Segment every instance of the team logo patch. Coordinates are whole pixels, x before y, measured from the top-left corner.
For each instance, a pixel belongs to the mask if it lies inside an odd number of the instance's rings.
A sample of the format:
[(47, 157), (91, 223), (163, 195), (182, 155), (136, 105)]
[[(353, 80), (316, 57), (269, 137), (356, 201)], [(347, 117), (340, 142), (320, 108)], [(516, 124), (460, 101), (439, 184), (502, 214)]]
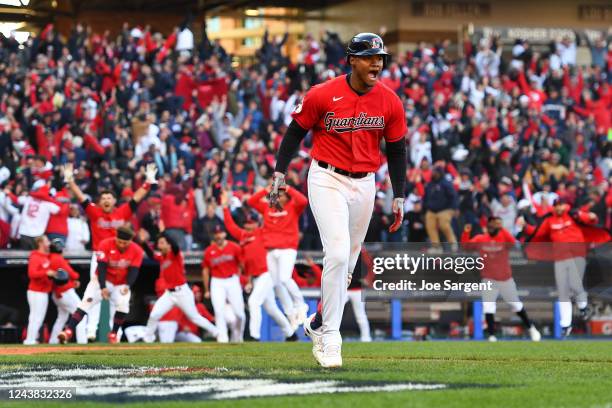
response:
[(36, 384), (37, 388), (62, 386), (74, 388), (78, 401), (133, 402), (149, 400), (225, 400), (262, 397), (346, 393), (418, 391), (433, 391), (451, 388), (449, 384), (406, 382), (373, 382), (330, 380), (303, 380), (299, 381), (253, 378), (222, 378), (231, 374), (230, 370), (222, 367), (216, 368), (195, 369), (184, 367), (162, 368), (143, 367), (127, 368), (84, 366), (35, 366), (31, 368), (13, 368), (0, 372), (0, 383), (7, 388), (22, 388)]
[(297, 105), (294, 110), (294, 113), (299, 114), (302, 110), (302, 103), (301, 103)]
[(384, 129), (385, 125), (384, 118), (383, 116), (369, 116), (366, 112), (362, 112), (356, 117), (335, 117), (335, 112), (327, 112), (325, 116), (324, 121), (327, 132), (333, 131), (340, 133), (355, 131), (363, 129)]

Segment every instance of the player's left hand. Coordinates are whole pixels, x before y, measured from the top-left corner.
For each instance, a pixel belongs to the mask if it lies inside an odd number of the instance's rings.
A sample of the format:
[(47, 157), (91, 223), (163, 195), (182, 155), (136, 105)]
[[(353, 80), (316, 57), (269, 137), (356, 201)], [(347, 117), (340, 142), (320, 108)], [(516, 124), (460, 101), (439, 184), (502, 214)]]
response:
[(145, 178), (147, 183), (152, 184), (157, 184), (156, 173), (157, 175), (157, 168), (155, 164), (151, 163), (146, 165), (145, 170)]
[(389, 232), (393, 233), (397, 231), (400, 227), (402, 223), (404, 214), (404, 198), (394, 198), (393, 202), (392, 209), (394, 216), (394, 220), (393, 224), (389, 228)]
[(80, 281), (76, 280), (74, 282), (74, 286), (75, 288), (79, 288), (80, 286)]
[(279, 210), (282, 209), (279, 202), (279, 191), (286, 188), (285, 179), (285, 174), (278, 172), (274, 172), (272, 183), (271, 190), (268, 195), (268, 199), (270, 207), (274, 207)]
[(123, 295), (127, 295), (129, 292), (129, 287), (126, 285), (124, 286), (120, 289), (120, 294)]
[(247, 294), (250, 294), (252, 291), (253, 286), (250, 282), (246, 284), (245, 283), (244, 290)]

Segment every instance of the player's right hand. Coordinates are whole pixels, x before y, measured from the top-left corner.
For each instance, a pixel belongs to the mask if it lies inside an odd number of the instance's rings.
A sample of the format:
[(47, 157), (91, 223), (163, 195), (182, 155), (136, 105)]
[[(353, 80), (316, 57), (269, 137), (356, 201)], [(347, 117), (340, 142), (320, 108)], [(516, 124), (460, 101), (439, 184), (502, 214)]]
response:
[(108, 288), (105, 288), (101, 289), (101, 294), (103, 299), (108, 300), (110, 297), (110, 292)]
[(270, 207), (273, 207), (279, 210), (282, 209), (280, 205), (279, 198), (279, 194), (280, 190), (286, 188), (285, 179), (285, 174), (278, 172), (274, 172), (272, 183), (271, 190), (268, 195), (268, 199)]
[(392, 209), (394, 216), (394, 220), (393, 224), (388, 228), (390, 233), (396, 232), (400, 228), (403, 221), (404, 211), (404, 198), (394, 198), (393, 202)]
[(469, 224), (465, 224), (464, 228), (464, 232), (469, 232), (467, 233), (471, 232), (472, 228), (472, 225), (468, 223)]
[(71, 163), (66, 163), (63, 167), (63, 179), (64, 183), (68, 184), (74, 180), (74, 171), (73, 164)]
[(211, 297), (210, 291), (206, 291), (203, 296), (204, 296), (205, 299), (210, 299)]

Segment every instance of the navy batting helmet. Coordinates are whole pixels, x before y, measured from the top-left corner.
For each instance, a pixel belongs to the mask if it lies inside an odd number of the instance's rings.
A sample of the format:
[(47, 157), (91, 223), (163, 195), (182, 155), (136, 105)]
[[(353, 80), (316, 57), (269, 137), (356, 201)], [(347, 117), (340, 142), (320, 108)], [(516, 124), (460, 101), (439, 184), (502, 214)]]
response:
[(53, 279), (52, 279), (56, 285), (60, 286), (65, 284), (68, 283), (69, 279), (69, 275), (67, 271), (63, 269), (59, 268), (58, 268), (56, 272), (55, 278), (54, 276)]
[(347, 62), (350, 55), (357, 56), (382, 55), (386, 65), (386, 60), (389, 54), (385, 50), (383, 40), (379, 35), (372, 33), (359, 33), (352, 38), (349, 43), (346, 50), (347, 56)]

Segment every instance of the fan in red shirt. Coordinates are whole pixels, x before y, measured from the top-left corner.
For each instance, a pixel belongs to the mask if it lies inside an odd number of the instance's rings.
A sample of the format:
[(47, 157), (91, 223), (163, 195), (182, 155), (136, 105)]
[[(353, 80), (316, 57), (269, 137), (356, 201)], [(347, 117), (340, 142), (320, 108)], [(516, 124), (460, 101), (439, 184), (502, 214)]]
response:
[[(129, 202), (116, 207), (116, 196), (111, 190), (104, 190), (99, 196), (98, 204), (92, 203), (83, 193), (75, 182), (73, 164), (67, 163), (63, 169), (64, 180), (85, 211), (88, 218), (91, 230), (92, 246), (93, 251), (90, 268), (90, 279), (94, 279), (97, 266), (97, 258), (96, 254), (102, 241), (106, 239), (115, 237), (117, 228), (128, 223), (137, 209), (138, 204), (145, 198), (151, 186), (157, 183), (156, 177), (157, 169), (154, 164), (148, 164), (145, 168), (146, 181), (134, 194)], [(95, 339), (100, 315), (100, 303), (88, 311), (88, 335), (89, 339)]]
[(526, 253), (529, 258), (543, 260), (554, 260), (555, 278), (560, 306), (560, 317), (563, 335), (567, 336), (571, 333), (572, 315), (571, 299), (574, 298), (580, 310), (582, 320), (588, 320), (590, 316), (587, 293), (582, 285), (586, 266), (586, 255), (590, 246), (596, 244), (610, 241), (610, 234), (603, 229), (594, 226), (599, 221), (596, 213), (580, 211), (570, 213), (570, 207), (565, 198), (557, 198), (553, 204), (553, 211), (536, 227), (525, 224), (522, 218), (519, 223), (524, 225), (524, 232), (529, 235)]
[(93, 306), (100, 303), (102, 299), (110, 300), (111, 304), (115, 309), (115, 314), (113, 320), (113, 325), (108, 337), (109, 343), (119, 343), (117, 333), (123, 324), (129, 311), (130, 293), (130, 288), (135, 282), (138, 276), (139, 269), (142, 263), (144, 252), (140, 246), (133, 242), (134, 233), (130, 226), (125, 225), (118, 228), (116, 238), (108, 238), (100, 244), (97, 252), (98, 263), (96, 278), (90, 281), (84, 293), (83, 298), (77, 309), (70, 318), (64, 329), (58, 336), (60, 343), (68, 342), (73, 334), (76, 326)]
[(226, 234), (222, 227), (218, 225), (214, 231), (214, 241), (205, 249), (202, 264), (202, 268), (204, 288), (204, 297), (211, 300), (215, 315), (216, 325), (219, 331), (217, 342), (229, 342), (227, 322), (225, 318), (226, 302), (230, 305), (237, 319), (232, 328), (232, 342), (242, 342), (246, 319), (241, 285), (238, 275), (241, 269), (241, 250), (239, 245), (226, 239)]
[(259, 340), (261, 335), (261, 326), (262, 320), (261, 307), (263, 306), (266, 311), (280, 327), (288, 341), (298, 340), (295, 330), (279, 308), (276, 302), (274, 294), (274, 283), (271, 275), (268, 271), (266, 256), (267, 252), (264, 246), (264, 229), (259, 227), (257, 218), (248, 218), (244, 224), (244, 228), (240, 228), (234, 221), (228, 205), (228, 198), (225, 192), (221, 196), (221, 204), (223, 208), (225, 226), (231, 236), (240, 242), (242, 253), (241, 257), (245, 273), (251, 282), (252, 288), (248, 301), (250, 319), (249, 324), (249, 331), (252, 338)]
[(295, 328), (306, 319), (308, 308), (298, 286), (292, 278), (292, 273), (297, 255), (297, 249), (299, 241), (299, 217), (305, 209), (308, 203), (307, 199), (300, 191), (288, 186), (279, 195), (278, 203), (272, 207), (265, 199), (268, 190), (262, 189), (247, 200), (247, 204), (263, 215), (263, 235), (264, 245), (267, 251), (267, 265), (276, 289), (276, 293), (291, 324)]
[[(71, 314), (75, 312), (81, 300), (74, 289), (80, 286), (79, 275), (62, 255), (64, 244), (60, 238), (56, 238), (51, 241), (50, 250), (51, 269), (56, 270), (63, 269), (68, 273), (69, 279), (67, 283), (60, 285), (54, 284), (53, 289), (52, 299), (57, 308), (58, 313), (50, 335), (49, 344), (55, 344), (59, 343), (58, 336)], [(76, 338), (78, 343), (83, 344), (87, 344), (86, 327), (83, 321), (76, 327)]]
[(483, 292), (483, 307), (487, 324), (487, 330), (489, 341), (496, 341), (495, 332), (495, 323), (496, 301), (499, 294), (508, 303), (521, 320), (529, 332), (532, 341), (540, 341), (541, 335), (529, 318), (523, 304), (519, 298), (515, 282), (513, 278), (509, 258), (509, 251), (516, 241), (512, 234), (502, 227), (502, 221), (500, 217), (492, 216), (488, 218), (486, 232), (470, 238), (471, 224), (466, 224), (461, 238), (461, 242), (465, 249), (478, 251), (483, 259), (484, 267), (481, 271), (482, 282), (490, 282), (491, 289)]
[(144, 342), (154, 342), (155, 334), (160, 319), (176, 305), (185, 315), (197, 325), (217, 337), (218, 333), (217, 327), (198, 313), (193, 294), (187, 283), (185, 276), (184, 260), (178, 244), (171, 237), (166, 230), (160, 227), (161, 232), (157, 240), (157, 252), (153, 251), (146, 242), (146, 233), (141, 229), (140, 241), (147, 255), (159, 263), (160, 267), (160, 280), (164, 282), (165, 288), (164, 293), (159, 297), (150, 313), (144, 338)]
[(28, 273), (29, 283), (27, 292), (27, 296), (30, 313), (28, 319), (28, 325), (26, 338), (23, 343), (25, 345), (32, 345), (37, 344), (38, 333), (43, 323), (48, 307), (49, 294), (52, 290), (53, 284), (51, 278), (55, 276), (55, 271), (51, 266), (50, 253), (49, 249), (50, 243), (47, 237), (44, 235), (35, 239), (37, 249), (31, 252), (28, 262)]

